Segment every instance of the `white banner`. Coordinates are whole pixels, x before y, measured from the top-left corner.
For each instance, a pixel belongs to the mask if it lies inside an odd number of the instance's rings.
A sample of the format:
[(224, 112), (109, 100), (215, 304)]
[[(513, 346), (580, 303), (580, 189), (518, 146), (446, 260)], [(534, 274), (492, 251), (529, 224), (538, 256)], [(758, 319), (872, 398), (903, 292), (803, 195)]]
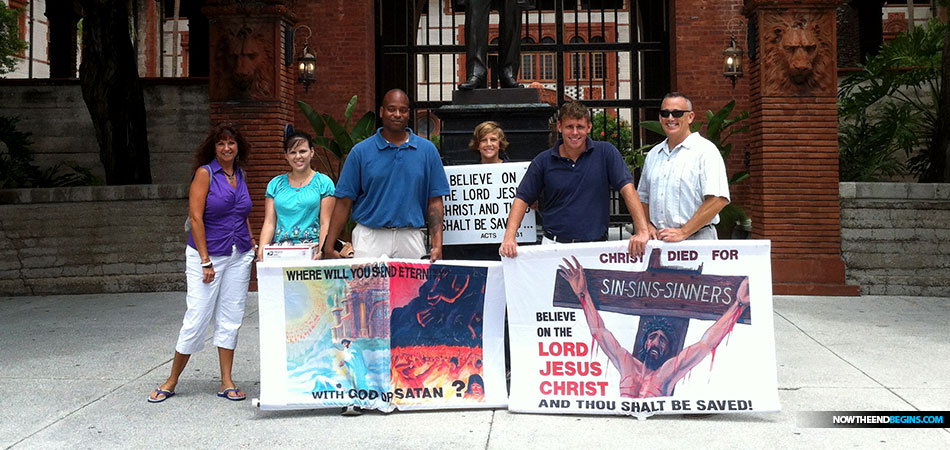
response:
[(650, 240), (644, 258), (631, 258), (627, 253), (627, 241), (519, 247), (516, 259), (503, 258), (508, 303), (511, 362), (511, 392), (508, 409), (521, 412), (634, 415), (779, 411), (774, 343), (769, 241), (724, 240), (720, 241), (690, 241), (672, 244)]
[[(529, 162), (446, 166), (445, 170), (451, 190), (450, 194), (443, 197), (444, 214), (443, 223), (443, 244), (475, 244), (500, 243), (504, 236), (508, 214), (518, 186), (527, 169)], [(536, 222), (534, 210), (528, 209), (517, 232), (516, 242), (535, 242), (537, 238), (535, 226)]]
[(355, 259), (286, 263), (278, 261), (257, 263), (258, 273), (261, 362), (261, 388), (260, 405), (262, 409), (294, 409), (335, 407), (351, 405), (388, 411), (399, 409), (475, 408), (504, 407), (507, 403), (504, 357), (504, 289), (500, 262), (450, 262), (431, 264), (414, 260)]

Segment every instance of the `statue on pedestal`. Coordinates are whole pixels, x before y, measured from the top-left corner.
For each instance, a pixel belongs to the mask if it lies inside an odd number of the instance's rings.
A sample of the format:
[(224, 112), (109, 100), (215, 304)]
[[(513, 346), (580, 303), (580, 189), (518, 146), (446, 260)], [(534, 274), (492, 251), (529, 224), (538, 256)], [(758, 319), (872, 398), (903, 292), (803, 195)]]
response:
[(461, 91), (487, 87), (488, 70), (487, 57), (489, 21), (489, 11), (496, 8), (499, 12), (499, 83), (501, 88), (515, 88), (522, 87), (517, 81), (520, 59), (521, 11), (534, 8), (534, 0), (457, 0), (457, 6), (465, 8), (465, 12), (466, 80), (457, 86)]

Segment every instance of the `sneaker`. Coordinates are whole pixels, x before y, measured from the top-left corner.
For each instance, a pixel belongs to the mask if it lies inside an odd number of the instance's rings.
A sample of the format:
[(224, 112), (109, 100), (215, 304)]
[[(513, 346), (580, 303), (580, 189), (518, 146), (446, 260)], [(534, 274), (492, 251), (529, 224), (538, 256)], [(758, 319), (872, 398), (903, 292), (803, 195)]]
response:
[(343, 407), (342, 412), (341, 410), (341, 415), (346, 416), (357, 416), (362, 415), (362, 411), (360, 407), (351, 405), (349, 406)]

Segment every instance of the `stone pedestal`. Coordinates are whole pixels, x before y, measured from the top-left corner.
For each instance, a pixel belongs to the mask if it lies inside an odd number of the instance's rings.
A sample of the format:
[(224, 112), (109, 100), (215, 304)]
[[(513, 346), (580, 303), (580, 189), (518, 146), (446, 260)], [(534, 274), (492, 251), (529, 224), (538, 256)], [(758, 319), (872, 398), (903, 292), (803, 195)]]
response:
[(835, 43), (835, 10), (840, 0), (745, 0), (744, 11), (750, 22), (749, 69), (751, 114), (749, 210), (753, 218), (752, 238), (770, 239), (772, 243), (773, 292), (777, 294), (806, 295), (858, 295), (860, 287), (846, 285), (841, 254), (839, 215)]
[(497, 122), (504, 131), (509, 145), (506, 152), (510, 161), (529, 161), (536, 155), (551, 146), (551, 132), (549, 128), (549, 121), (556, 112), (556, 107), (540, 102), (539, 91), (535, 89), (523, 88), (519, 89), (480, 89), (469, 91), (453, 91), (453, 103), (435, 110), (436, 114), (442, 122), (441, 131), (441, 153), (446, 165), (474, 164), (479, 161), (478, 154), (467, 147), (475, 127), (482, 122), (491, 120)]

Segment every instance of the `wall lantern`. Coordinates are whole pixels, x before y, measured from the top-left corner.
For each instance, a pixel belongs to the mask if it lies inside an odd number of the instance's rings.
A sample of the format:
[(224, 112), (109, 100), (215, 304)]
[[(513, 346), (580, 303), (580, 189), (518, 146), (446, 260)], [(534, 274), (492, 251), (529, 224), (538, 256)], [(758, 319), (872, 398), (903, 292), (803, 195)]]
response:
[(316, 58), (311, 52), (309, 45), (309, 40), (312, 35), (312, 31), (309, 26), (301, 24), (294, 28), (290, 34), (291, 48), (289, 54), (294, 54), (293, 47), (294, 42), (293, 39), (297, 31), (303, 28), (308, 32), (301, 53), (296, 59), (298, 72), (296, 81), (304, 85), (305, 91), (308, 91), (309, 85), (315, 82), (315, 68)]
[(731, 79), (732, 85), (735, 88), (736, 79), (742, 77), (743, 74), (741, 65), (743, 52), (736, 44), (736, 32), (741, 25), (741, 20), (737, 18), (731, 19), (728, 25), (730, 33), (730, 46), (723, 51), (723, 76)]

